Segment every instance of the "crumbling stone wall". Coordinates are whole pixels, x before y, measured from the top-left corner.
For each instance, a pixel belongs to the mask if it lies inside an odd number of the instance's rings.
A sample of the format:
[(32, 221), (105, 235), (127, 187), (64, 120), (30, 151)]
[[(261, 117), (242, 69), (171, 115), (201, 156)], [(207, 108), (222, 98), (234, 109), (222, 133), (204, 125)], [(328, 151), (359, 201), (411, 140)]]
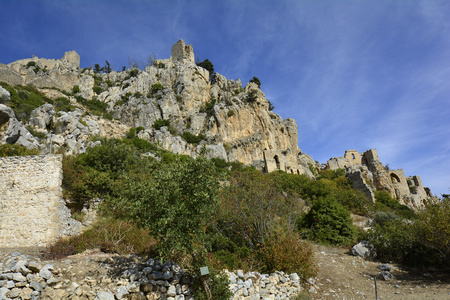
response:
[(42, 155), (38, 156), (10, 157), (0, 158), (0, 247), (9, 248), (35, 246), (46, 246), (61, 236), (78, 233), (82, 224), (70, 218), (70, 212), (62, 201), (62, 155)]
[[(406, 177), (403, 169), (391, 170), (387, 169), (380, 161), (376, 149), (370, 149), (360, 154), (355, 150), (346, 150), (344, 157), (340, 157), (330, 158), (323, 168), (333, 170), (342, 168), (347, 170), (347, 176), (352, 182), (353, 188), (363, 191), (369, 197), (374, 201), (373, 192), (369, 190), (371, 185), (373, 190), (379, 190), (388, 191), (392, 197), (398, 199), (401, 204), (407, 205), (414, 209), (422, 209), (427, 201), (437, 201), (437, 197), (432, 195), (430, 189), (423, 186), (419, 176)], [(354, 172), (360, 167), (361, 172)]]
[(182, 62), (185, 60), (193, 62), (195, 62), (195, 58), (192, 45), (186, 45), (184, 41), (181, 38), (179, 41), (172, 46), (172, 51), (171, 60), (173, 63), (178, 62)]

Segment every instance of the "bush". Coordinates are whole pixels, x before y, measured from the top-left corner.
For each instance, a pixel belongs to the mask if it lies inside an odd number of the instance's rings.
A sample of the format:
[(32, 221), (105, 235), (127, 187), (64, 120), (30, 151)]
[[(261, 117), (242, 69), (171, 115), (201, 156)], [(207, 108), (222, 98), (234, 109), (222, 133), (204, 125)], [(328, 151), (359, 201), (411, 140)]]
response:
[(215, 169), (209, 160), (201, 157), (184, 161), (177, 156), (172, 163), (161, 163), (152, 175), (153, 180), (147, 180), (141, 181), (134, 178), (125, 177), (117, 196), (111, 199), (107, 205), (109, 211), (114, 210), (121, 211), (126, 217), (136, 221), (145, 228), (151, 228), (152, 232), (158, 239), (158, 247), (161, 257), (171, 258), (178, 253), (197, 253), (203, 251), (204, 245), (205, 231), (213, 213), (218, 205), (216, 196), (219, 185)]
[(12, 145), (7, 143), (5, 144), (1, 144), (0, 147), (0, 157), (15, 156), (37, 155), (39, 155), (39, 150), (37, 149), (28, 149), (27, 147), (16, 144)]
[(301, 211), (301, 205), (299, 200), (283, 196), (281, 192), (274, 183), (269, 176), (259, 171), (249, 169), (245, 171), (233, 172), (229, 177), (228, 184), (222, 188), (220, 195), (221, 205), (217, 218), (215, 226), (221, 234), (233, 243), (240, 247), (245, 246), (252, 250), (258, 249), (259, 245), (263, 245), (265, 240), (273, 233), (280, 230), (290, 230), (294, 229), (295, 223), (295, 219)]
[(205, 135), (201, 134), (197, 135), (194, 135), (189, 132), (185, 132), (180, 136), (188, 143), (193, 144), (195, 145), (199, 143), (206, 138)]
[(205, 279), (201, 280), (199, 276), (197, 275), (194, 285), (194, 295), (195, 299), (203, 300), (210, 299), (222, 299), (224, 300), (233, 299), (234, 294), (230, 291), (230, 281), (226, 274), (216, 270), (209, 268), (211, 270), (209, 275), (207, 275)]
[(72, 89), (72, 92), (75, 94), (80, 93), (80, 91), (81, 91), (79, 86), (78, 85), (74, 85)]
[(170, 122), (169, 120), (157, 119), (152, 126), (154, 129), (159, 130), (163, 127), (165, 126), (166, 127), (171, 131), (171, 127)]
[(56, 111), (67, 111), (65, 112), (73, 111), (74, 109), (74, 108), (71, 104), (70, 100), (66, 97), (59, 97), (55, 99), (54, 100), (53, 106), (55, 107)]
[(139, 69), (135, 68), (134, 68), (130, 70), (130, 77), (136, 77), (139, 73)]
[(314, 202), (314, 203), (309, 212), (301, 217), (299, 221), (299, 229), (304, 231), (309, 238), (321, 243), (327, 244), (348, 245), (355, 239), (356, 230), (352, 222), (349, 211), (337, 201), (335, 197), (329, 195)]
[(107, 119), (112, 119), (112, 116), (107, 112), (108, 104), (97, 99), (87, 100), (80, 96), (76, 96), (77, 102), (81, 103), (83, 105), (92, 113), (99, 116), (102, 116)]
[(288, 233), (272, 235), (269, 239), (267, 239), (259, 251), (263, 262), (265, 263), (264, 272), (285, 271), (283, 272), (291, 273), (296, 272), (304, 283), (308, 278), (313, 277), (318, 273), (314, 264), (314, 252), (312, 246), (308, 242), (302, 241), (299, 238), (294, 232), (286, 232)]
[(377, 253), (377, 258), (383, 261), (394, 261), (398, 263), (406, 263), (409, 261), (414, 260), (414, 251), (419, 249), (414, 249), (413, 238), (413, 228), (411, 222), (399, 218), (388, 221), (377, 223), (367, 232), (364, 238), (374, 245)]
[(36, 62), (34, 61), (29, 61), (26, 66), (27, 68), (34, 67), (36, 66)]
[(148, 254), (154, 251), (156, 243), (155, 239), (151, 236), (149, 230), (140, 228), (131, 223), (114, 219), (102, 219), (98, 221), (89, 229), (82, 234), (59, 240), (45, 250), (45, 257), (49, 259), (59, 259), (82, 252), (88, 249), (98, 248), (104, 252), (123, 254)]
[(94, 86), (93, 89), (94, 92), (98, 95), (102, 93), (103, 91), (102, 87), (98, 86)]
[(400, 204), (399, 201), (391, 197), (389, 192), (385, 191), (375, 191), (374, 193), (376, 201), (375, 206), (375, 211), (381, 211), (392, 212), (396, 214), (401, 217), (411, 219), (417, 217), (414, 211), (405, 205)]
[(427, 253), (426, 257), (429, 264), (443, 268), (450, 269), (450, 199), (444, 199), (439, 203), (428, 206), (425, 211), (419, 213), (418, 219), (414, 223), (414, 241), (426, 249)]
[(164, 90), (164, 86), (163, 85), (159, 83), (156, 83), (151, 86), (151, 91), (153, 95), (157, 94), (160, 91)]
[(248, 82), (254, 83), (258, 85), (258, 88), (262, 87), (261, 86), (261, 82), (256, 76), (252, 76), (254, 77)]
[(197, 66), (199, 66), (209, 71), (210, 78), (209, 79), (213, 84), (214, 82), (214, 67), (212, 63), (207, 59), (206, 58), (203, 62), (197, 63)]
[(203, 107), (201, 107), (200, 112), (204, 112), (207, 113), (207, 117), (214, 115), (214, 107), (216, 103), (216, 99), (215, 98), (211, 98), (211, 99), (208, 103), (207, 101)]
[(7, 84), (2, 83), (2, 87), (6, 89), (11, 95), (10, 100), (7, 105), (12, 108), (14, 112), (17, 119), (23, 121), (27, 121), (29, 118), (32, 111), (36, 108), (41, 106), (46, 103), (53, 103), (53, 101), (45, 96), (45, 95), (33, 87), (27, 86), (17, 86), (13, 87)]
[(246, 101), (250, 103), (252, 103), (256, 101), (257, 99), (257, 90), (250, 90), (250, 91), (247, 96)]

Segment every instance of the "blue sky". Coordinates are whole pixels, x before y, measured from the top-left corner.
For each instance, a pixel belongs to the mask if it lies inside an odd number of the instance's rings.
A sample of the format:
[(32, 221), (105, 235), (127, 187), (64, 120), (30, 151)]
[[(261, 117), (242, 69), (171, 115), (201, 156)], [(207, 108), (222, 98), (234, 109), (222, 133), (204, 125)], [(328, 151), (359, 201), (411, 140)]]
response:
[(109, 62), (118, 70), (128, 65), (129, 59), (145, 62), (151, 54), (161, 59), (170, 57), (171, 47), (180, 38), (193, 45), (195, 55), (201, 61), (207, 58), (214, 64), (215, 70), (230, 79), (240, 79), (245, 84), (255, 75), (262, 81), (261, 88), (282, 118), (295, 118), (299, 128), (299, 147), (322, 164), (331, 157), (342, 156), (347, 148), (361, 151), (376, 148), (381, 161), (393, 168), (403, 168), (407, 176), (420, 175), (425, 186), (429, 186), (434, 194), (450, 193), (450, 20), (450, 1), (378, 0), (369, 1), (297, 0), (257, 1), (187, 0), (145, 1), (131, 0), (125, 1), (80, 0), (76, 1), (0, 0), (0, 62), (4, 64), (34, 55), (46, 58), (61, 58), (65, 51), (75, 50), (80, 54), (82, 67)]

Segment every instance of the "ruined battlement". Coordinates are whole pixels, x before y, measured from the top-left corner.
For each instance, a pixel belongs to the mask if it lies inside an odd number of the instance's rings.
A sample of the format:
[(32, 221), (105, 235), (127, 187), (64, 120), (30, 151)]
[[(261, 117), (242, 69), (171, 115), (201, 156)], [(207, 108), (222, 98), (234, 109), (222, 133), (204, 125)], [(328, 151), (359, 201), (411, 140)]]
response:
[(420, 209), (424, 208), (426, 202), (430, 199), (435, 199), (429, 188), (423, 186), (421, 179), (418, 175), (407, 177), (403, 169), (391, 170), (380, 162), (376, 149), (371, 149), (361, 153), (355, 150), (346, 150), (343, 157), (338, 157), (330, 158), (327, 163), (323, 165), (323, 169), (328, 169), (335, 170), (341, 168), (347, 170), (347, 176), (352, 182), (352, 186), (356, 189), (360, 190), (375, 202), (373, 191), (378, 190), (388, 191), (394, 199), (398, 199), (401, 204), (407, 205), (414, 209)]

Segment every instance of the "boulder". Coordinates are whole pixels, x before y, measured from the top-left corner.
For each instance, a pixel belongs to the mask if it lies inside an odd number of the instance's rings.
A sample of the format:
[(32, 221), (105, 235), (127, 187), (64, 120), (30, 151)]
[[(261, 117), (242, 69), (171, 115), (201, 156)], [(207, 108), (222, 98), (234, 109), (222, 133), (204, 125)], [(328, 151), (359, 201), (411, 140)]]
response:
[(4, 143), (13, 144), (18, 144), (24, 146), (28, 148), (38, 148), (39, 144), (35, 137), (25, 128), (21, 122), (17, 120), (14, 113), (12, 109), (0, 103), (0, 142)]
[(56, 113), (55, 109), (54, 109), (53, 105), (52, 105), (48, 103), (37, 108), (31, 112), (30, 120), (29, 123), (34, 126), (41, 129), (45, 129), (49, 127), (51, 124)]
[(9, 91), (8, 91), (2, 87), (0, 85), (0, 103), (5, 103), (10, 100), (10, 95)]
[(376, 255), (376, 251), (373, 245), (367, 241), (363, 240), (351, 249), (351, 253), (356, 256), (362, 257), (366, 259), (372, 259), (377, 256)]

